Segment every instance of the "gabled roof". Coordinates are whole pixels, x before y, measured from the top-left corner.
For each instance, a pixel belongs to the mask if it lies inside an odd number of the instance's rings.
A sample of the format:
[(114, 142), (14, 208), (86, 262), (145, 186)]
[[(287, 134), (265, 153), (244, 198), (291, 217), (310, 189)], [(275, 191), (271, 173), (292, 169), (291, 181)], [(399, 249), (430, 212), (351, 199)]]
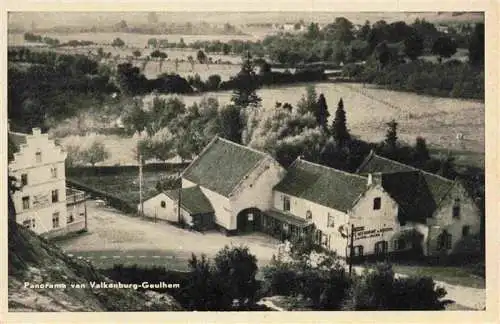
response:
[(274, 187), (274, 190), (297, 197), (314, 202), (321, 205), (345, 212), (349, 210), (354, 202), (361, 194), (367, 190), (367, 178), (359, 175), (349, 173), (306, 161), (301, 159), (296, 159), (289, 168), (287, 174), (283, 180)]
[[(191, 214), (193, 215), (198, 214), (211, 213), (215, 212), (210, 202), (198, 186), (195, 186), (187, 188), (181, 188), (181, 206)], [(176, 201), (178, 201), (179, 197), (179, 189), (173, 189), (175, 190), (163, 191), (166, 195)]]
[(190, 165), (186, 169), (183, 173), (182, 177), (197, 184), (227, 197), (252, 169), (254, 169), (263, 159), (268, 158), (267, 154), (216, 136), (210, 143)]
[(8, 134), (9, 139), (19, 148), (20, 145), (28, 143), (27, 142), (27, 134), (25, 134), (14, 132), (9, 131)]
[(402, 208), (406, 218), (409, 220), (421, 220), (430, 217), (455, 184), (456, 182), (434, 174), (377, 155), (372, 151), (357, 170), (357, 174), (382, 173), (382, 186), (398, 203)]

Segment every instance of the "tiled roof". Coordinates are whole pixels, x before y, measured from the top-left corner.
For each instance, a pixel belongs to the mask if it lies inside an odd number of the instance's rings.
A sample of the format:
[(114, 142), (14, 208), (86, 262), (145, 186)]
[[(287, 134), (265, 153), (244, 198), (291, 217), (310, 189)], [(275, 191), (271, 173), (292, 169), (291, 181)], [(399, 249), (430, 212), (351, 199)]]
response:
[(402, 207), (404, 215), (403, 217), (408, 220), (421, 221), (428, 217), (431, 217), (433, 213), (455, 184), (455, 182), (435, 174), (430, 173), (377, 155), (372, 151), (357, 170), (358, 174), (377, 173), (382, 173), (382, 186), (398, 203)]
[(271, 209), (269, 210), (264, 211), (264, 215), (265, 214), (274, 218), (284, 223), (287, 223), (295, 226), (302, 227), (306, 227), (312, 223), (307, 222), (306, 220), (296, 216), (276, 209)]
[(351, 208), (354, 202), (367, 188), (367, 179), (359, 175), (353, 174), (305, 161), (301, 159), (297, 159), (289, 168), (287, 174), (283, 180), (275, 186), (275, 190), (297, 197), (305, 199), (327, 207), (346, 212)]
[(246, 175), (261, 161), (268, 156), (265, 153), (257, 151), (248, 147), (241, 145), (219, 137), (215, 137), (212, 141), (188, 167), (184, 172), (182, 177), (197, 184), (227, 197)]
[[(195, 186), (187, 188), (181, 188), (181, 204), (182, 208), (186, 209), (192, 215), (208, 213), (213, 213), (214, 210), (208, 198), (204, 195), (199, 186)], [(176, 201), (178, 201), (179, 192), (178, 188), (173, 190), (165, 191), (164, 193), (171, 198)]]

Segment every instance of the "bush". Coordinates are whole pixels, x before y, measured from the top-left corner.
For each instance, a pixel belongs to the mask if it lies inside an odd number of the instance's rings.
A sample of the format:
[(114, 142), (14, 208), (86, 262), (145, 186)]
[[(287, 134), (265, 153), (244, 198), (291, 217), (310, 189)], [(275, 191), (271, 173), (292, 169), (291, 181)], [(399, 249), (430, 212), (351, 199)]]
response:
[(443, 288), (436, 288), (435, 284), (431, 278), (418, 278), (414, 277), (404, 278), (396, 278), (391, 266), (387, 264), (380, 264), (372, 271), (366, 269), (364, 273), (357, 278), (349, 290), (348, 295), (343, 304), (343, 310), (361, 310), (365, 311), (376, 310), (443, 310), (447, 302), (439, 301), (447, 294)]

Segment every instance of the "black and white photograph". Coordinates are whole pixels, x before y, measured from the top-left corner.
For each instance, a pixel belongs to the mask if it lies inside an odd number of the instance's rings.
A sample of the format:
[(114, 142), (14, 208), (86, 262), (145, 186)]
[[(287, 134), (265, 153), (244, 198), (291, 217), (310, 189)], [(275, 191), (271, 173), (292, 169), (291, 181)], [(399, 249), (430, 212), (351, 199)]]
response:
[(153, 11), (121, 11), (118, 5), (116, 11), (11, 11), (7, 12), (5, 144), (8, 221), (8, 312), (293, 312), (316, 311), (486, 311), (485, 88), (485, 11), (382, 11), (315, 11)]

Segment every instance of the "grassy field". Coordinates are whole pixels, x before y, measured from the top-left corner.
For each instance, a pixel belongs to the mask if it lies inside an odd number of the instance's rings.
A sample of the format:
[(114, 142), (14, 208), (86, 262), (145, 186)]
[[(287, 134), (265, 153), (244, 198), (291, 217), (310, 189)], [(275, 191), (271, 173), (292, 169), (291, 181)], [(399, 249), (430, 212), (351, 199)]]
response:
[[(72, 176), (71, 178), (96, 189), (101, 190), (119, 197), (127, 201), (135, 203), (139, 203), (139, 187), (138, 174), (128, 173), (114, 175), (86, 176), (78, 177)], [(155, 186), (158, 180), (167, 176), (172, 175), (172, 173), (164, 172), (143, 172), (143, 197), (149, 198), (157, 192)]]

